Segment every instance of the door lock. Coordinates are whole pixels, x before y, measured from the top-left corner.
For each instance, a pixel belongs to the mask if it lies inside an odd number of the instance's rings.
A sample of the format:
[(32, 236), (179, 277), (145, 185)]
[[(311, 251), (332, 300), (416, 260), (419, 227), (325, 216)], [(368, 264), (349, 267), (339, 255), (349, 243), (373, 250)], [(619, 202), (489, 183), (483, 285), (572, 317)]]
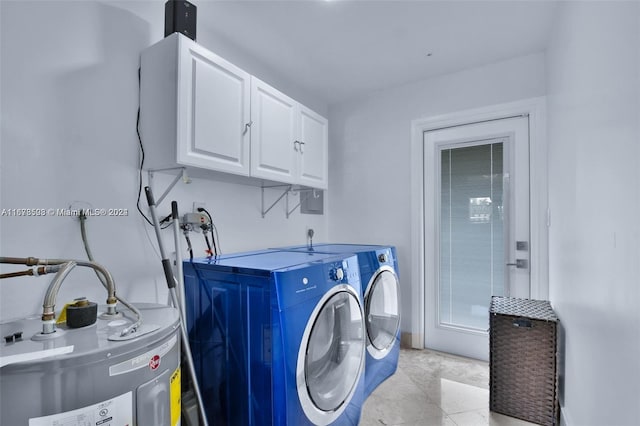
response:
[(505, 265), (510, 266), (516, 266), (516, 268), (521, 269), (527, 269), (528, 267), (528, 260), (526, 259), (516, 259), (516, 262), (514, 263), (508, 263)]

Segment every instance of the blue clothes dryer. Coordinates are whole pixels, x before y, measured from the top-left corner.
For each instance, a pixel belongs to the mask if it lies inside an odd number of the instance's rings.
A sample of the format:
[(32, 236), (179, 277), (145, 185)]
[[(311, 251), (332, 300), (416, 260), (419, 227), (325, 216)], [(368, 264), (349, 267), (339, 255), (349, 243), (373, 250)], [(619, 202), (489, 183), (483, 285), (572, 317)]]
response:
[(184, 262), (187, 326), (196, 370), (209, 422), (216, 425), (358, 425), (364, 396), (364, 369), (366, 342), (361, 289), (357, 256), (313, 253), (268, 251), (270, 252), (230, 255), (215, 259), (196, 259)]
[(357, 254), (363, 291), (367, 342), (367, 348), (365, 372), (365, 398), (369, 396), (382, 382), (395, 373), (397, 368), (400, 349), (400, 306), (398, 268), (396, 249), (392, 246), (348, 244), (316, 244), (311, 247), (305, 246), (288, 247), (274, 250), (292, 250), (309, 253)]

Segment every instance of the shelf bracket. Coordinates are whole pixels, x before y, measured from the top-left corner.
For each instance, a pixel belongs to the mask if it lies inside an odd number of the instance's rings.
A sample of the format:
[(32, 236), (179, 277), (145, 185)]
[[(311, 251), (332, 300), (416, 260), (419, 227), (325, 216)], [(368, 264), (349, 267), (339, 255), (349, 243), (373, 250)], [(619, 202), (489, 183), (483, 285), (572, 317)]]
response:
[[(278, 186), (261, 186), (261, 191), (262, 197), (261, 208), (262, 218), (265, 218), (266, 214), (283, 198), (286, 196), (288, 200), (288, 194), (292, 189), (292, 185), (287, 185), (283, 186), (282, 185)], [(280, 188), (284, 188), (285, 188), (284, 192), (265, 210), (265, 189), (271, 188), (275, 189)]]
[(154, 173), (159, 172), (168, 172), (178, 170), (180, 171), (162, 194), (161, 196), (156, 199), (156, 206), (160, 205), (164, 199), (174, 187), (181, 178), (185, 184), (191, 183), (191, 179), (188, 176), (186, 172), (186, 167), (173, 167), (175, 168), (156, 169), (152, 169), (148, 170), (148, 178), (149, 186), (153, 191), (153, 181)]
[[(285, 197), (286, 216), (287, 220), (291, 215), (297, 209), (311, 196), (317, 199), (319, 190), (313, 188), (303, 187), (294, 187), (294, 185), (285, 185), (265, 186), (261, 186), (262, 196), (262, 217), (265, 218), (266, 214), (280, 201)], [(270, 206), (265, 209), (265, 189), (285, 189)], [(289, 194), (292, 193), (300, 193), (298, 202), (291, 209)]]

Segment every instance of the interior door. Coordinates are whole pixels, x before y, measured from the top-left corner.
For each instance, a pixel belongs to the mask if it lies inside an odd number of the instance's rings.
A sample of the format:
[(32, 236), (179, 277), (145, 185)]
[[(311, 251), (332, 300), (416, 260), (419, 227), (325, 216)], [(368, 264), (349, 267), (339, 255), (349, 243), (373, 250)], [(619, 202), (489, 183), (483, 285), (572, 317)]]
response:
[(491, 296), (506, 296), (528, 298), (530, 294), (529, 199), (529, 141), (527, 117), (516, 117), (433, 130), (424, 133), (425, 173), (425, 242), (434, 246), (425, 259), (425, 347), (480, 359), (488, 360), (488, 346), (489, 308)]

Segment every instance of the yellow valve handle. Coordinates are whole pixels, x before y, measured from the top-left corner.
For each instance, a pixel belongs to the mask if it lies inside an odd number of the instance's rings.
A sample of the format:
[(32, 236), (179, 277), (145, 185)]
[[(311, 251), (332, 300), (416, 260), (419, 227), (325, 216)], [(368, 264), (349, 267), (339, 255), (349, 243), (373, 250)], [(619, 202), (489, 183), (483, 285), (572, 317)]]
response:
[(67, 319), (67, 307), (70, 306), (74, 306), (78, 307), (87, 305), (88, 303), (87, 299), (85, 298), (78, 298), (73, 301), (65, 304), (61, 311), (59, 316), (56, 321), (56, 324), (59, 324), (66, 323)]
[(59, 324), (66, 323), (67, 317), (67, 307), (71, 305), (74, 305), (75, 302), (69, 302), (71, 303), (66, 303), (62, 309), (59, 316), (56, 320), (56, 324)]

